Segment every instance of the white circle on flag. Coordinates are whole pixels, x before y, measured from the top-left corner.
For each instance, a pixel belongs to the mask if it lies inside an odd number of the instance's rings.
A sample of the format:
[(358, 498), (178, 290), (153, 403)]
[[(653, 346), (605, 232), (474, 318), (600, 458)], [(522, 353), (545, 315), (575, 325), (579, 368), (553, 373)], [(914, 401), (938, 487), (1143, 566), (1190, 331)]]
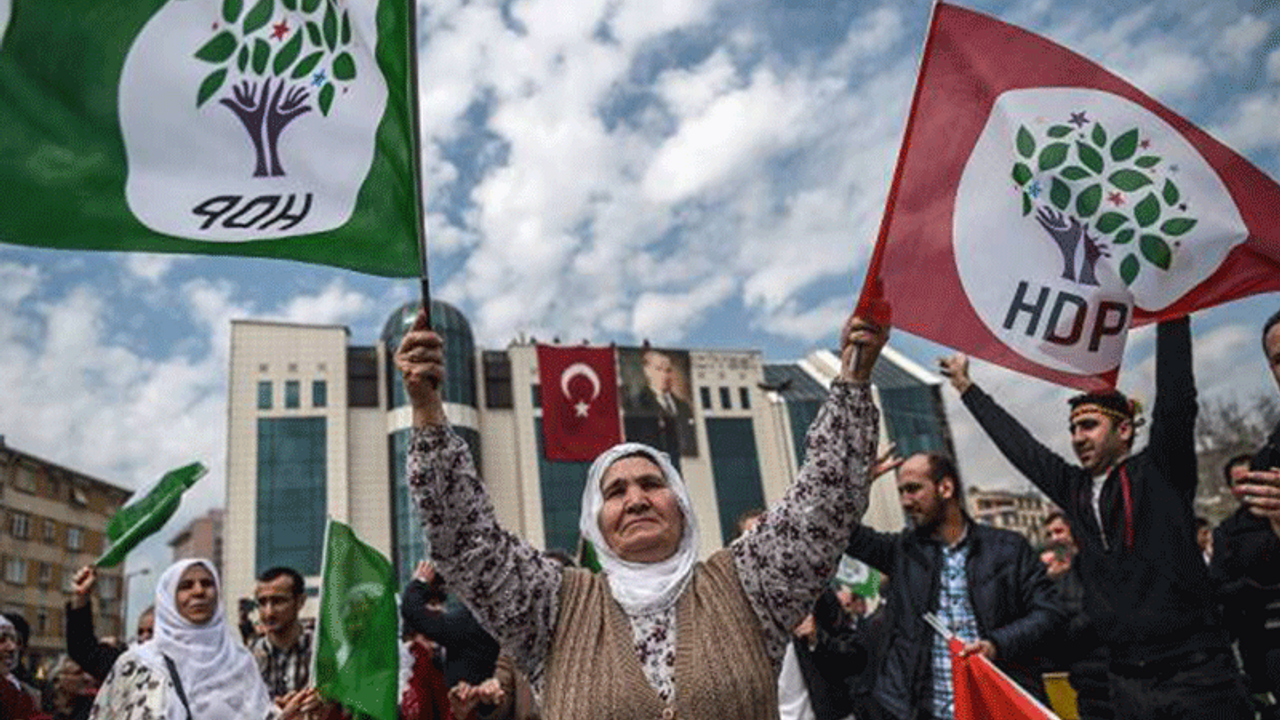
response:
[(1175, 302), (1216, 271), (1232, 248), (1248, 237), (1237, 207), (1213, 168), (1178, 131), (1155, 114), (1128, 99), (1103, 91), (1075, 88), (1035, 88), (1005, 92), (998, 99), (964, 169), (956, 196), (953, 220), (953, 243), (959, 279), (980, 320), (1007, 346), (1029, 360), (1057, 370), (1083, 374), (1105, 373), (1118, 367), (1133, 306), (1155, 312)]
[(592, 384), (592, 394), (588, 401), (592, 401), (599, 396), (602, 386), (599, 376), (591, 366), (585, 363), (580, 362), (569, 365), (563, 372), (560, 379), (562, 392), (565, 398), (572, 399), (569, 387), (570, 381), (576, 377), (581, 376), (585, 377)]
[[(376, 3), (319, 3), (319, 14), (330, 8), (350, 14), (349, 31), (296, 11), (280, 9), (245, 38), (242, 31), (257, 6), (245, 3), (235, 23), (225, 23), (222, 0), (167, 1), (139, 32), (124, 61), (119, 84), (119, 117), (127, 161), (126, 199), (137, 220), (156, 232), (197, 240), (231, 242), (303, 235), (335, 229), (348, 222), (373, 161), (377, 130), (387, 103), (387, 87), (372, 52), (376, 45)], [(313, 68), (295, 78), (294, 71), (307, 70), (305, 58), (318, 52), (322, 57)], [(320, 108), (321, 92), (333, 92), (327, 116)], [(218, 86), (199, 106), (198, 99), (205, 83)], [(291, 64), (286, 46), (296, 38), (299, 44)], [(352, 62), (338, 71), (340, 53), (347, 53)], [(351, 66), (355, 78), (336, 82)], [(276, 58), (283, 58), (280, 73), (275, 67)], [(224, 72), (220, 84), (210, 79)], [(226, 46), (236, 49), (223, 59)], [(230, 44), (217, 47), (220, 36)]]

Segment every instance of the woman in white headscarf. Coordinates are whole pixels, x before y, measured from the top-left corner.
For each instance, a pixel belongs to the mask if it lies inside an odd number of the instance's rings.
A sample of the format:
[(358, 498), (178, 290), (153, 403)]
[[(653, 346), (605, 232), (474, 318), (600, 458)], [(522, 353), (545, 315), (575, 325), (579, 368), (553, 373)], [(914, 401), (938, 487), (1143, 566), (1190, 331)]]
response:
[(851, 316), (842, 330), (842, 371), (808, 433), (806, 461), (795, 483), (754, 529), (700, 563), (698, 525), (685, 483), (664, 453), (640, 444), (623, 444), (606, 451), (592, 464), (584, 490), (579, 530), (597, 548), (603, 571), (601, 576), (563, 566), (500, 528), (465, 443), (448, 425), (439, 391), (444, 375), (442, 339), (426, 329), (426, 315), (420, 314), (395, 355), (413, 406), (414, 429), (408, 453), (408, 482), (429, 537), (435, 563), (479, 619), (529, 677), (543, 698), (544, 716), (565, 720), (607, 720), (627, 718), (766, 719), (777, 718), (776, 675), (792, 629), (808, 611), (833, 572), (851, 529), (867, 506), (868, 470), (875, 457), (879, 418), (869, 388), (870, 370), (887, 336), (887, 330)]
[(290, 720), (302, 717), (302, 705), (310, 700), (310, 691), (293, 696), (283, 709), (272, 704), (255, 661), (225, 621), (217, 573), (213, 565), (204, 559), (187, 559), (173, 564), (161, 575), (155, 593), (155, 627), (152, 639), (120, 655), (102, 685), (90, 716), (91, 720), (256, 720), (267, 718)]

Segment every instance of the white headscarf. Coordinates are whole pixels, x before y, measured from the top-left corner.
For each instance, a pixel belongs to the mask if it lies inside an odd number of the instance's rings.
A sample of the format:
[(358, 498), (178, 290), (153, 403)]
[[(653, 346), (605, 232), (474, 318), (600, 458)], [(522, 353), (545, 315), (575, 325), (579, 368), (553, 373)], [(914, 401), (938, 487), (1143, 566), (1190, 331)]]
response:
[[(271, 702), (255, 661), (238, 637), (233, 637), (231, 627), (225, 622), (221, 584), (215, 568), (205, 559), (189, 559), (175, 562), (160, 577), (155, 594), (155, 628), (153, 638), (138, 647), (137, 652), (141, 659), (164, 677), (169, 676), (164, 657), (170, 657), (175, 665), (190, 706), (192, 718), (199, 720), (257, 720), (265, 717)], [(194, 564), (200, 564), (210, 572), (218, 589), (218, 596), (213, 617), (203, 625), (192, 624), (179, 614), (176, 601), (176, 592), (182, 573)], [(175, 692), (170, 693), (166, 716), (170, 720), (185, 720), (186, 712)]]
[[(0, 675), (14, 685), (14, 687), (21, 689), (21, 685), (12, 671), (16, 669), (18, 662), (18, 653), (15, 651), (11, 657), (7, 660), (5, 666), (0, 668)], [(17, 637), (17, 630), (10, 620), (2, 615), (0, 615), (0, 635), (11, 635), (16, 641)]]
[[(698, 525), (684, 481), (666, 454), (646, 445), (635, 443), (623, 443), (613, 447), (597, 457), (590, 469), (583, 495), (579, 530), (594, 546), (613, 597), (629, 615), (641, 615), (667, 609), (675, 603), (686, 586), (697, 560), (699, 542)], [(618, 557), (605, 540), (599, 526), (599, 514), (604, 501), (600, 484), (608, 468), (621, 457), (638, 453), (643, 454), (658, 465), (683, 514), (683, 534), (676, 552), (666, 560), (650, 563), (629, 562)]]

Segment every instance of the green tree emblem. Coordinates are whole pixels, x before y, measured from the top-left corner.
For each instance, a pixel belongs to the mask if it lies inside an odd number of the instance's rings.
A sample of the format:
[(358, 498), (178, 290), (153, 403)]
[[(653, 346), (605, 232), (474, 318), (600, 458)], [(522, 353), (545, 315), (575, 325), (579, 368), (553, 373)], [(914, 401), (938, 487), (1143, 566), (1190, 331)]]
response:
[(214, 23), (214, 36), (195, 52), (195, 57), (215, 67), (197, 89), (196, 106), (201, 107), (230, 82), (228, 93), (217, 100), (240, 119), (256, 151), (254, 177), (278, 177), (286, 174), (278, 156), (278, 142), (282, 131), (294, 120), (312, 110), (311, 95), (315, 88), (320, 112), (327, 117), (337, 94), (336, 84), (354, 81), (357, 70), (354, 56), (345, 50), (352, 42), (352, 28), (349, 10), (338, 8), (338, 0), (278, 0), (285, 13), (276, 23), (277, 0), (256, 0), (246, 11), (245, 0), (223, 0), (219, 23)]
[(1032, 214), (1061, 251), (1063, 261), (1062, 278), (1084, 285), (1098, 285), (1095, 266), (1101, 257), (1111, 257), (1113, 252), (1123, 255), (1117, 270), (1125, 285), (1132, 285), (1145, 264), (1167, 272), (1180, 245), (1177, 239), (1195, 227), (1197, 219), (1185, 215), (1187, 207), (1173, 178), (1179, 168), (1169, 165), (1159, 156), (1148, 152), (1149, 141), (1141, 139), (1137, 127), (1111, 137), (1101, 123), (1088, 121), (1084, 112), (1073, 113), (1067, 124), (1050, 124), (1039, 139), (1027, 126), (1020, 126), (1013, 141), (1017, 155), (1010, 174), (1021, 195), (1023, 217)]

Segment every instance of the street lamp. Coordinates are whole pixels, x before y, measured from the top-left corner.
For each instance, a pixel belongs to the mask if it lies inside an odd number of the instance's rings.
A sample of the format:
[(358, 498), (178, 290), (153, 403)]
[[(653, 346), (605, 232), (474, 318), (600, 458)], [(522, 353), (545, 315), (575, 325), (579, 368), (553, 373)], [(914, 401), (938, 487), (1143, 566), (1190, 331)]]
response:
[(134, 577), (146, 575), (150, 574), (151, 570), (150, 565), (143, 565), (132, 571), (126, 573), (123, 579), (123, 595), (121, 604), (123, 616), (121, 625), (122, 631), (122, 639), (125, 645), (128, 646), (129, 631), (128, 624), (129, 581)]

